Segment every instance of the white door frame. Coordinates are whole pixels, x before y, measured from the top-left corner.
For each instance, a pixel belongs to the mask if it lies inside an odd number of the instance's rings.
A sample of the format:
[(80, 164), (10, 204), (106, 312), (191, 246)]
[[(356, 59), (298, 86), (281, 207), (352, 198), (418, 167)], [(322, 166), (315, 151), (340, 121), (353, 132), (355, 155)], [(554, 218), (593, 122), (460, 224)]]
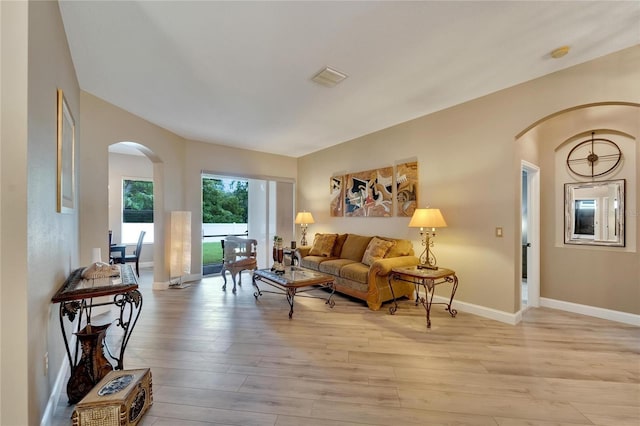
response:
[[(527, 282), (528, 296), (527, 307), (538, 307), (540, 302), (540, 195), (540, 167), (523, 160), (521, 162), (521, 171), (527, 171), (527, 232), (528, 242), (531, 245), (527, 254)], [(520, 268), (522, 270), (522, 252), (519, 260)], [(522, 241), (522, 229), (521, 231), (520, 241)], [(518, 286), (521, 286), (519, 279)]]

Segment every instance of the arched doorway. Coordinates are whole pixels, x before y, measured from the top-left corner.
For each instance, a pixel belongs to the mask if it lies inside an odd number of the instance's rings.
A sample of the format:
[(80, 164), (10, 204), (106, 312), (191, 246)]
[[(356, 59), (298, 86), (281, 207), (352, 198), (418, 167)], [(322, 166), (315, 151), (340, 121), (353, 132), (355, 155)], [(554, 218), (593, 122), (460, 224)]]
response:
[(114, 243), (125, 245), (129, 251), (134, 248), (141, 231), (145, 231), (145, 237), (140, 259), (140, 266), (154, 266), (154, 282), (163, 281), (161, 274), (163, 266), (164, 241), (162, 229), (163, 218), (162, 197), (163, 190), (161, 176), (157, 175), (162, 170), (161, 166), (162, 162), (147, 146), (134, 142), (124, 141), (109, 145), (108, 178), (108, 221)]

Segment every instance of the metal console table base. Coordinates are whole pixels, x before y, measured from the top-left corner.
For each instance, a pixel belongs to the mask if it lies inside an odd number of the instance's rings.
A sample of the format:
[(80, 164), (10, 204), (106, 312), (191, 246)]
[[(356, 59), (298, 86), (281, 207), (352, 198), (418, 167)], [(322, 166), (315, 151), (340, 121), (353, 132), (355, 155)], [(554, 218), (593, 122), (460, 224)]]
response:
[[(115, 370), (124, 370), (124, 354), (134, 328), (141, 313), (143, 300), (138, 288), (137, 280), (131, 266), (127, 264), (121, 266), (121, 276), (114, 278), (102, 278), (91, 280), (83, 279), (81, 274), (84, 268), (74, 270), (52, 299), (52, 303), (59, 303), (59, 318), (61, 330), (69, 364), (72, 372), (79, 364), (80, 344), (78, 339), (72, 352), (64, 323), (65, 316), (70, 323), (78, 318), (77, 327), (75, 333), (79, 333), (83, 326), (91, 324), (92, 309), (99, 306), (115, 305), (119, 310), (116, 320), (116, 325), (122, 329), (123, 333), (121, 338), (119, 350), (114, 354), (105, 340), (104, 345), (107, 355), (116, 363)], [(99, 303), (93, 302), (95, 297), (113, 296), (113, 300)]]

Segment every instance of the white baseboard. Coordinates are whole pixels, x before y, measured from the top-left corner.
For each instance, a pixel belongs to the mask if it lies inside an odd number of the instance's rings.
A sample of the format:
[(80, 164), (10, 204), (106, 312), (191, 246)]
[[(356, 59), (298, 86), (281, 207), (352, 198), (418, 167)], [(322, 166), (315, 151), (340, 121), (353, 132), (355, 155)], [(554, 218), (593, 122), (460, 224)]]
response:
[[(640, 315), (633, 314), (596, 307), (555, 300), (540, 297), (540, 306), (599, 318), (618, 322), (636, 326), (640, 326)], [(514, 313), (510, 313), (460, 301), (453, 300), (453, 306), (454, 309), (513, 325), (518, 324), (522, 319), (524, 309)], [(433, 301), (448, 303), (449, 298), (435, 295)]]
[[(176, 281), (172, 279), (171, 281), (163, 282), (154, 282), (152, 286), (153, 291), (154, 290), (165, 290), (169, 289), (170, 285), (170, 283)], [(192, 274), (184, 276), (182, 282), (185, 283), (196, 281), (202, 279), (202, 275), (200, 274)]]
[(580, 314), (599, 318), (618, 322), (636, 326), (640, 326), (640, 315), (633, 314), (596, 307), (551, 299), (540, 297), (540, 304), (541, 306)]
[[(521, 319), (521, 313), (509, 313), (461, 301), (453, 300), (453, 309), (460, 311), (466, 312), (486, 318), (513, 325), (517, 324)], [(448, 303), (450, 298), (435, 295), (433, 300), (439, 303)]]
[[(40, 425), (43, 426), (47, 426), (52, 425), (56, 410), (59, 404), (59, 401), (65, 387), (65, 379), (70, 368), (66, 354), (64, 356), (62, 364), (58, 371), (54, 385), (50, 393), (49, 397)], [(70, 347), (75, 347), (76, 336), (74, 334), (69, 341)]]

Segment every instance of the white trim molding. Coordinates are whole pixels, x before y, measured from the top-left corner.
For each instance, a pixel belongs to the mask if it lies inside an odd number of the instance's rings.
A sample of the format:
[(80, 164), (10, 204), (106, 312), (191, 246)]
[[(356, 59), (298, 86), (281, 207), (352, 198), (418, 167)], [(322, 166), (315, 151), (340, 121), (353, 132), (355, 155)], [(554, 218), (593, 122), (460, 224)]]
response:
[(606, 309), (592, 306), (584, 305), (563, 301), (546, 298), (540, 298), (540, 305), (544, 307), (566, 311), (570, 312), (623, 323), (635, 326), (640, 326), (640, 315)]
[[(483, 317), (512, 325), (516, 325), (521, 319), (521, 314), (517, 313), (510, 313), (478, 305), (472, 304), (462, 301), (454, 300), (452, 304), (454, 309)], [(443, 303), (449, 303), (449, 297), (437, 296), (434, 296), (434, 302)]]
[[(599, 318), (627, 324), (635, 326), (640, 326), (640, 315), (610, 310), (601, 308), (540, 297), (540, 306)], [(522, 320), (523, 314), (527, 309), (536, 309), (530, 307), (515, 313), (510, 313), (460, 301), (453, 300), (453, 306), (454, 309), (512, 325), (516, 325)], [(448, 303), (450, 298), (436, 295), (433, 302), (444, 303)]]
[[(169, 281), (165, 282), (154, 282), (152, 286), (152, 290), (168, 290), (172, 281)], [(202, 274), (197, 273), (199, 274), (195, 274), (185, 275), (182, 280), (184, 283), (197, 281), (203, 279)]]

